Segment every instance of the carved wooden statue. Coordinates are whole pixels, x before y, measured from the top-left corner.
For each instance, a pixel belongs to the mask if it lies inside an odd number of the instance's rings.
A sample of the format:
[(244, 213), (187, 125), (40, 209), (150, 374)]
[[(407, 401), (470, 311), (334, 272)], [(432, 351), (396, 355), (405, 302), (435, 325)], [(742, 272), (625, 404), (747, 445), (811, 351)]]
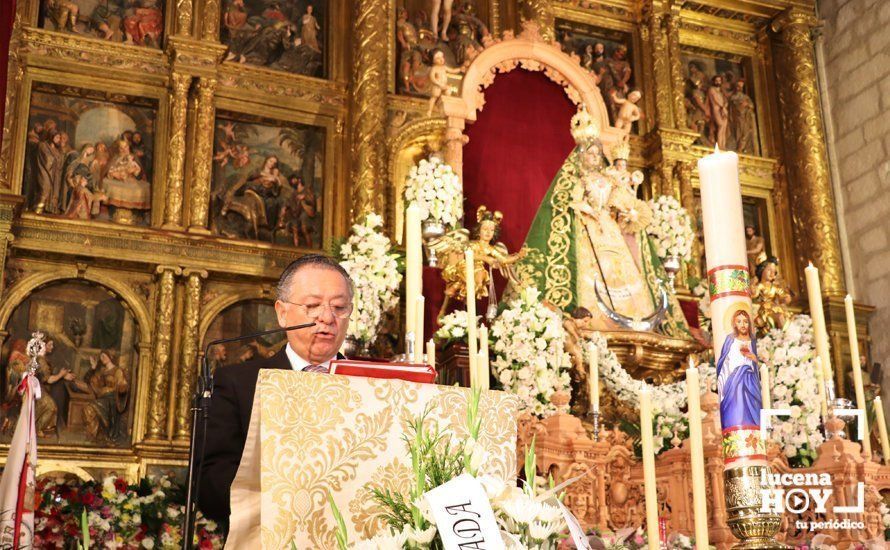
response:
[(758, 331), (767, 331), (774, 328), (783, 328), (786, 324), (790, 317), (787, 307), (790, 303), (792, 298), (791, 293), (781, 278), (778, 259), (774, 257), (767, 258), (762, 254), (756, 270), (757, 281), (752, 288), (752, 299), (757, 307), (754, 321)]
[(442, 275), (446, 285), (445, 296), (439, 315), (440, 318), (445, 315), (452, 299), (466, 300), (466, 265), (464, 252), (468, 247), (474, 250), (475, 299), (490, 297), (490, 302), (496, 304), (493, 287), (492, 270), (496, 269), (512, 282), (518, 284), (518, 279), (512, 265), (526, 256), (527, 248), (511, 255), (503, 243), (497, 241), (503, 216), (500, 211), (490, 211), (484, 206), (480, 206), (477, 211), (477, 225), (470, 234), (465, 228), (452, 231), (429, 245), (441, 259)]

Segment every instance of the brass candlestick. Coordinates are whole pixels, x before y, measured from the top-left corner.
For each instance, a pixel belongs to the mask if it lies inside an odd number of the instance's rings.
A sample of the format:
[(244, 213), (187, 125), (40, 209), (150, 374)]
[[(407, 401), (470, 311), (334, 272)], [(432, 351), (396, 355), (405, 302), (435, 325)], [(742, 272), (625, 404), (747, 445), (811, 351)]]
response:
[(737, 550), (757, 549), (766, 550), (783, 550), (792, 548), (775, 540), (775, 535), (779, 532), (782, 514), (761, 512), (763, 492), (772, 487), (762, 485), (762, 479), (769, 479), (770, 469), (768, 465), (750, 465), (740, 467), (726, 469), (724, 473), (724, 491), (727, 508), (728, 525), (733, 535), (741, 541), (732, 547)]

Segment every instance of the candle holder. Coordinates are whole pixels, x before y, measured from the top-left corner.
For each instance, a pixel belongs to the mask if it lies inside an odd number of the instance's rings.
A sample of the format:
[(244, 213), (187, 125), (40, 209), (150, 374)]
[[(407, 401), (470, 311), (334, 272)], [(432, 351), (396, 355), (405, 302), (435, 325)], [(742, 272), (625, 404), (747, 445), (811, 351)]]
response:
[(749, 465), (726, 469), (724, 473), (724, 491), (727, 507), (727, 523), (732, 533), (740, 542), (732, 547), (735, 550), (786, 550), (792, 548), (777, 541), (773, 538), (780, 531), (782, 515), (775, 513), (766, 513), (761, 511), (764, 491), (771, 489), (762, 485), (762, 479), (769, 479), (770, 469), (768, 465)]
[(406, 334), (405, 341), (406, 349), (405, 353), (395, 356), (394, 359), (397, 362), (413, 362), (414, 353), (415, 345), (415, 337), (413, 332), (409, 332)]
[[(829, 419), (825, 424), (825, 435), (827, 440), (836, 437), (843, 439), (850, 439), (847, 435), (848, 426), (850, 422), (857, 418), (857, 415), (852, 412), (856, 409), (853, 404), (849, 399), (841, 398), (835, 398), (829, 402)], [(831, 421), (833, 418), (839, 420), (836, 423)]]
[(421, 235), (427, 254), (427, 265), (430, 267), (438, 267), (438, 260), (436, 246), (431, 246), (433, 242), (445, 235), (446, 229), (442, 223), (436, 221), (428, 220), (421, 223)]
[(594, 441), (599, 442), (600, 426), (600, 413), (598, 409), (594, 409), (590, 414), (592, 420), (593, 430), (593, 437)]

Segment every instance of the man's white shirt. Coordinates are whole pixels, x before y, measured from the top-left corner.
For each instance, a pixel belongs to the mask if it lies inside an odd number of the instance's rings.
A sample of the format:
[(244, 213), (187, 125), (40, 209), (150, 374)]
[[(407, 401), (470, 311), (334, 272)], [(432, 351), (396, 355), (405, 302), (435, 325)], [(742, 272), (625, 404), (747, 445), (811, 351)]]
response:
[[(293, 349), (288, 342), (285, 352), (293, 371), (301, 371), (308, 366), (314, 365), (303, 358), (293, 350)], [(331, 360), (318, 364), (318, 366), (322, 366), (329, 369)]]

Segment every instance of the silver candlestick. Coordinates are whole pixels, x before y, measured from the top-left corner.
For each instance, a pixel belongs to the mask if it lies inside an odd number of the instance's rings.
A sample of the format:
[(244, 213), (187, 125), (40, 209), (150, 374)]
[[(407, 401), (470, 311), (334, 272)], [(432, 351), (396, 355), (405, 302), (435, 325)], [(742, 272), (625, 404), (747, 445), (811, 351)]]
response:
[(405, 353), (397, 355), (394, 359), (397, 362), (411, 362), (413, 361), (415, 345), (415, 337), (414, 332), (407, 332), (405, 339)]

